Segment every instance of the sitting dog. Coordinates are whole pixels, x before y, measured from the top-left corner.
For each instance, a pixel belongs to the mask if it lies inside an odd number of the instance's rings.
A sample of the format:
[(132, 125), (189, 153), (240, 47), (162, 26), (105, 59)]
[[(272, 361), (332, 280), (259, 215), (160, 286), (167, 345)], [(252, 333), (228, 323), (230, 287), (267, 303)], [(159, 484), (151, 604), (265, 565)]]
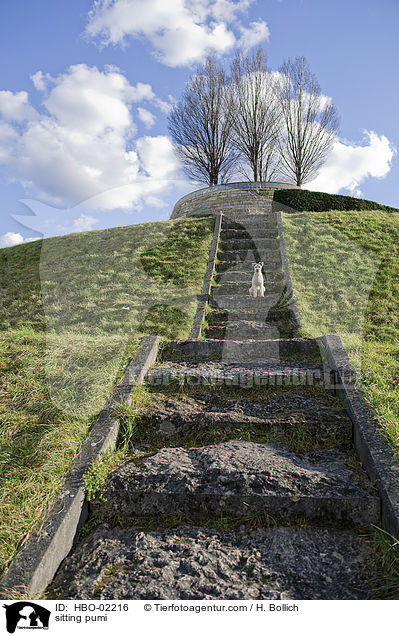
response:
[(249, 291), (250, 296), (254, 297), (264, 297), (265, 289), (263, 276), (262, 272), (263, 262), (258, 263), (253, 263), (254, 269), (254, 274), (253, 274), (251, 287)]

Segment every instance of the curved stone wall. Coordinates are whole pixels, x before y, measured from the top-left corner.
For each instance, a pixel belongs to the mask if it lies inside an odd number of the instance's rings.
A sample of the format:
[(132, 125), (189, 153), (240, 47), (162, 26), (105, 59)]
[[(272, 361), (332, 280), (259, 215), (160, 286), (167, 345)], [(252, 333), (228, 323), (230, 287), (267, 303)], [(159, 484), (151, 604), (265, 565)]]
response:
[(171, 217), (172, 219), (195, 215), (216, 214), (220, 212), (227, 214), (261, 214), (270, 212), (275, 189), (298, 188), (296, 185), (278, 182), (237, 182), (203, 188), (188, 194), (180, 199), (175, 205)]

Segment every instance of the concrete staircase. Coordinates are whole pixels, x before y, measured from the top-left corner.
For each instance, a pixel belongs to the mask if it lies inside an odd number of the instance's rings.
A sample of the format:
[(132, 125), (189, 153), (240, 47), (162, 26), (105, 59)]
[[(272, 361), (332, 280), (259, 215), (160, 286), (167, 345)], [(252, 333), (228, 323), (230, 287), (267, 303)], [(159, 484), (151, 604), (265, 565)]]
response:
[[(220, 248), (210, 308), (207, 318), (208, 326), (204, 333), (206, 337), (228, 340), (267, 339), (292, 336), (292, 328), (289, 318), (289, 312), (285, 296), (285, 285), (281, 262), (276, 214), (256, 214), (243, 216), (236, 214), (223, 219)], [(264, 262), (263, 272), (266, 290), (264, 298), (253, 298), (249, 296), (254, 262)]]
[[(62, 565), (48, 593), (49, 598), (158, 599), (373, 599), (378, 576), (367, 528), (380, 521), (380, 501), (352, 448), (352, 423), (340, 400), (329, 389), (317, 339), (294, 338), (281, 267), (276, 217), (271, 213), (225, 218), (205, 338), (169, 342), (158, 364), (147, 374), (146, 385), (152, 399), (141, 408), (133, 438), (132, 458), (110, 476), (104, 501), (92, 502), (92, 516), (98, 526)], [(266, 297), (252, 300), (248, 295), (253, 261), (264, 261)]]

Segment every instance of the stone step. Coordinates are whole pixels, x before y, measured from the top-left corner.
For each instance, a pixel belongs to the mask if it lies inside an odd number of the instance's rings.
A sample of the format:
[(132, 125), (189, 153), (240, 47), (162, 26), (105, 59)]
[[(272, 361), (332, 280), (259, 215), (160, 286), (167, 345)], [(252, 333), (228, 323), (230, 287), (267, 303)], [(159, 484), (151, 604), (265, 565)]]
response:
[[(227, 341), (234, 340), (245, 340), (249, 339), (254, 340), (275, 339), (285, 336), (278, 329), (273, 327), (265, 328), (258, 332), (241, 329), (237, 328), (231, 329), (228, 327), (225, 329), (221, 329), (217, 327), (210, 327), (205, 330), (204, 337), (211, 339), (222, 339)], [(287, 334), (287, 337), (291, 336), (293, 334)]]
[(235, 322), (212, 326), (208, 326), (205, 331), (205, 337), (213, 339), (238, 340), (255, 339), (259, 340), (281, 338), (285, 337), (289, 338), (293, 336), (292, 331), (285, 323), (283, 327), (270, 323), (262, 323), (254, 324), (247, 321), (243, 321), (240, 323)]
[(229, 320), (218, 322), (208, 326), (208, 328), (234, 329), (244, 329), (256, 331), (264, 329), (276, 329), (280, 328), (285, 330), (290, 329), (290, 324), (284, 321), (279, 323), (266, 320), (247, 320), (244, 319), (240, 320)]
[(270, 310), (269, 313), (263, 312), (225, 311), (214, 310), (207, 313), (207, 326), (212, 326), (224, 328), (231, 326), (254, 328), (272, 326), (276, 327), (284, 331), (290, 330), (292, 327), (289, 314), (281, 311)]
[(159, 365), (147, 373), (146, 380), (148, 385), (160, 388), (172, 385), (197, 387), (204, 386), (208, 389), (212, 387), (237, 387), (241, 389), (264, 387), (287, 387), (320, 386), (325, 380), (329, 381), (328, 372), (313, 360), (301, 360), (289, 361), (275, 359), (270, 361), (235, 362), (222, 360), (201, 362), (166, 362)]
[(222, 220), (222, 231), (229, 230), (245, 230), (253, 228), (278, 231), (277, 215), (252, 215), (245, 218), (237, 216), (233, 218), (228, 218), (224, 216)]
[[(232, 271), (220, 272), (215, 275), (215, 279), (216, 283), (244, 283), (246, 284), (249, 282), (248, 288), (250, 286), (253, 274), (253, 268), (250, 268), (248, 263), (247, 271)], [(262, 270), (263, 275), (266, 283), (280, 283), (284, 281), (284, 276), (283, 272), (274, 270), (270, 271), (266, 271)]]
[(276, 305), (282, 298), (282, 294), (268, 294), (263, 297), (254, 298), (250, 296), (245, 296), (218, 294), (212, 288), (212, 296), (210, 300), (210, 306), (228, 310), (233, 309), (256, 310), (262, 310), (267, 311)]
[[(218, 254), (218, 262), (216, 266), (217, 274), (228, 272), (247, 272), (245, 273), (253, 272), (253, 267), (252, 263), (255, 262), (251, 257), (238, 260), (233, 259), (229, 260), (221, 261)], [(265, 274), (270, 273), (282, 272), (282, 267), (280, 255), (276, 253), (269, 254), (268, 262), (264, 262), (263, 270)]]
[(220, 252), (233, 251), (238, 251), (247, 250), (254, 251), (273, 250), (278, 251), (279, 247), (279, 243), (277, 239), (273, 238), (246, 238), (242, 239), (227, 239), (222, 241), (220, 245)]
[(275, 265), (279, 264), (281, 268), (281, 259), (279, 249), (262, 249), (260, 250), (256, 249), (232, 250), (228, 250), (218, 251), (217, 257), (220, 262), (230, 262), (234, 263), (245, 260), (250, 263), (263, 261), (266, 269), (272, 264)]
[(263, 205), (251, 210), (248, 203), (243, 202), (243, 203), (231, 205), (232, 204), (222, 205), (218, 205), (214, 207), (215, 213), (223, 213), (224, 217), (230, 221), (241, 223), (246, 222), (253, 217), (254, 219), (258, 219), (263, 216), (267, 219), (268, 217), (273, 216), (272, 203), (268, 202)]
[(278, 227), (276, 221), (264, 220), (268, 217), (263, 217), (263, 220), (255, 222), (241, 223), (233, 223), (229, 221), (228, 223), (222, 225), (221, 238), (240, 238), (240, 235), (244, 235), (244, 237), (250, 237), (267, 238), (269, 234), (271, 238), (278, 238)]
[(226, 341), (206, 338), (197, 340), (193, 339), (170, 341), (164, 347), (162, 356), (164, 360), (191, 360), (195, 361), (216, 360), (234, 360), (238, 361), (245, 360), (273, 360), (277, 361), (299, 359), (313, 360), (317, 364), (321, 363), (319, 344), (317, 339), (309, 338), (275, 339), (234, 341), (230, 340)]
[[(252, 340), (263, 340), (266, 338), (288, 338), (292, 336), (292, 332), (285, 333), (275, 328), (271, 328), (269, 329), (264, 329), (262, 332), (256, 333), (238, 329), (231, 330), (227, 329), (223, 336), (226, 341), (231, 341), (251, 339)], [(218, 332), (209, 332), (207, 330), (204, 337), (218, 339)]]
[(249, 216), (256, 216), (274, 214), (272, 210), (273, 199), (271, 195), (266, 195), (261, 199), (246, 195), (247, 194), (237, 194), (232, 202), (231, 196), (222, 194), (223, 196), (212, 197), (213, 206), (217, 209), (220, 205), (224, 209), (224, 213), (230, 217), (238, 216), (247, 218)]
[[(273, 209), (272, 201), (265, 201), (258, 205), (249, 200), (236, 200), (232, 206), (231, 199), (224, 201), (212, 201), (212, 205), (210, 211), (215, 210), (215, 214), (222, 212), (224, 216), (230, 220), (241, 219), (247, 219), (251, 217), (258, 218), (263, 215), (266, 217), (273, 216), (275, 213)], [(204, 208), (201, 205), (201, 212)]]
[[(251, 279), (243, 281), (225, 282), (213, 285), (212, 290), (212, 295), (222, 296), (220, 295), (229, 296), (245, 296), (250, 297), (249, 290), (251, 287)], [(280, 295), (284, 292), (285, 286), (285, 281), (277, 282), (268, 281), (264, 277), (265, 295), (276, 294)]]
[(237, 240), (250, 239), (254, 240), (265, 239), (274, 239), (278, 236), (277, 228), (264, 228), (261, 226), (255, 230), (249, 230), (245, 228), (227, 229), (222, 229), (221, 236), (220, 238), (222, 243), (227, 240)]
[(302, 517), (310, 521), (359, 525), (378, 523), (380, 519), (380, 501), (364, 473), (349, 455), (337, 450), (318, 451), (313, 453), (295, 453), (280, 445), (233, 440), (199, 448), (163, 448), (154, 454), (126, 463), (111, 474), (105, 494), (106, 502), (94, 503), (94, 513), (104, 518), (155, 515), (169, 515), (196, 519), (225, 516), (231, 518), (243, 516), (249, 513), (259, 513), (282, 519)]
[(278, 238), (278, 228), (277, 224), (268, 222), (262, 222), (258, 223), (250, 223), (245, 225), (238, 223), (234, 224), (230, 223), (222, 227), (221, 234), (221, 240), (238, 238)]
[[(258, 441), (252, 436), (261, 435), (260, 441), (291, 444), (296, 451), (300, 447), (305, 450), (308, 439), (312, 439), (313, 448), (346, 448), (352, 436), (352, 423), (341, 400), (317, 382), (321, 374), (304, 376), (304, 369), (297, 369), (291, 375), (292, 384), (263, 387), (259, 384), (254, 387), (254, 368), (247, 365), (233, 368), (212, 363), (212, 383), (208, 382), (210, 369), (203, 364), (195, 366), (167, 363), (149, 371), (146, 380), (146, 387), (151, 397), (147, 403), (137, 410), (135, 419), (136, 427), (134, 442), (136, 446), (149, 439), (158, 446), (194, 445), (198, 446), (233, 439), (245, 439), (249, 441)], [(236, 378), (239, 370), (240, 374), (236, 385), (231, 380)]]
[(245, 213), (239, 212), (226, 214), (223, 218), (223, 225), (225, 226), (231, 224), (238, 224), (243, 226), (256, 225), (268, 225), (277, 224), (277, 217), (276, 213), (271, 211), (268, 213), (263, 211), (261, 212)]
[(272, 321), (275, 323), (281, 323), (281, 325), (289, 325), (290, 317), (290, 313), (289, 309), (278, 309), (260, 310), (256, 309), (232, 309), (228, 311), (213, 309), (207, 313), (206, 318), (208, 325), (223, 325), (223, 323), (240, 321), (263, 321), (261, 322)]
[(277, 214), (272, 212), (267, 213), (249, 214), (236, 213), (232, 214), (224, 215), (222, 221), (222, 227), (230, 227), (234, 228), (239, 226), (254, 225), (273, 226), (277, 226)]
[(332, 528), (300, 528), (289, 526), (256, 528), (244, 524), (240, 529), (218, 530), (207, 525), (199, 527), (188, 525), (150, 531), (142, 526), (118, 527), (99, 524), (63, 562), (46, 594), (47, 599), (137, 599), (186, 600), (263, 599), (282, 601), (287, 605), (288, 600), (362, 600), (375, 598), (375, 586), (381, 582), (371, 582), (369, 573), (377, 570), (369, 540), (358, 530)]

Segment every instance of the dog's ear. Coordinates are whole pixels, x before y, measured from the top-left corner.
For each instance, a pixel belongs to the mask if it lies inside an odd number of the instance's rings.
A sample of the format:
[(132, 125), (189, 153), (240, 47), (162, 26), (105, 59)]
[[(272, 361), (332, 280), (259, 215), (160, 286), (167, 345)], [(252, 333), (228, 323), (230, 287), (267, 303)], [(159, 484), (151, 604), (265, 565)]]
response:
[(263, 268), (264, 263), (265, 262), (261, 262), (259, 263)]

